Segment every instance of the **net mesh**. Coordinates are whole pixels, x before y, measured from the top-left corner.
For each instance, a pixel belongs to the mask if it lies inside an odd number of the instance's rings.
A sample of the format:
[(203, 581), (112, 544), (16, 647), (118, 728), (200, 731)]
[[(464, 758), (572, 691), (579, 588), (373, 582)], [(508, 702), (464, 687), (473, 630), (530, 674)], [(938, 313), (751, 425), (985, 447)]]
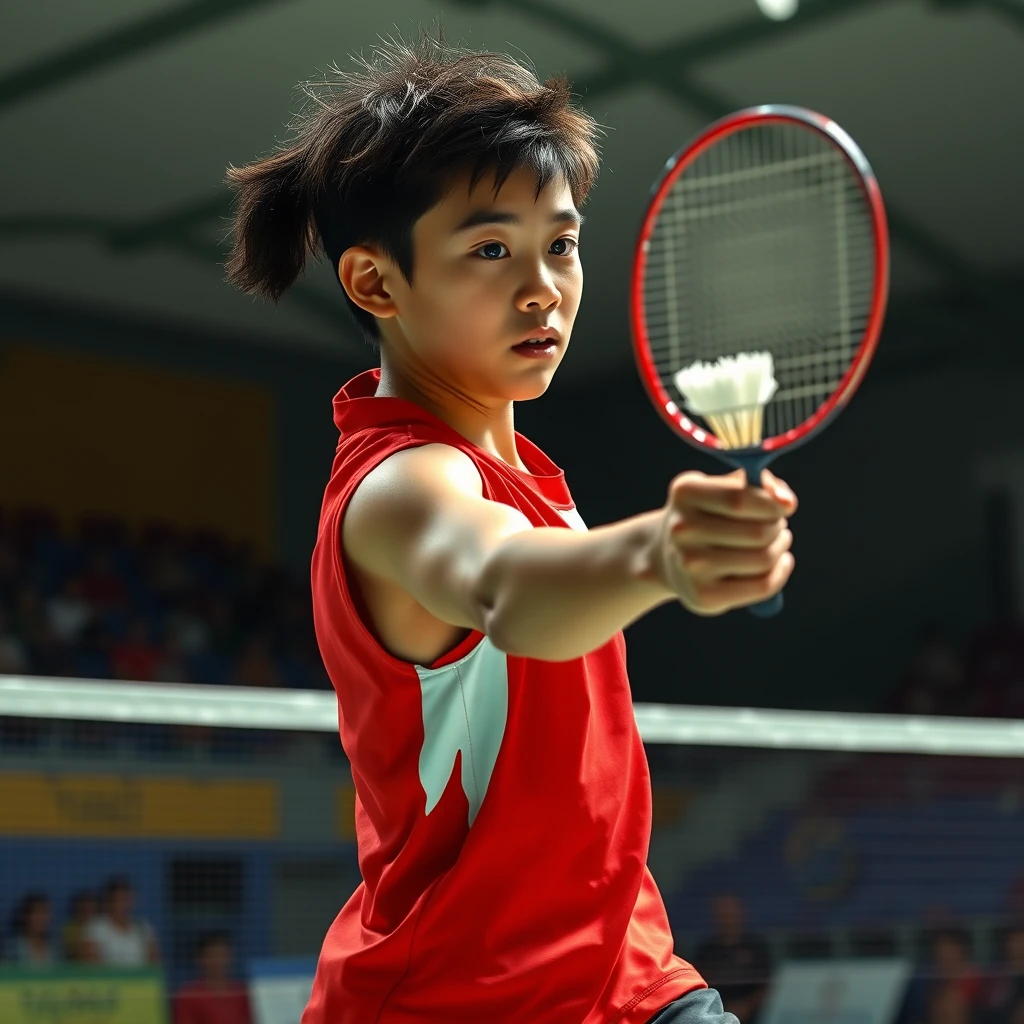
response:
[[(1016, 991), (1013, 954), (1024, 897), (1024, 722), (814, 713), (640, 704), (635, 711), (651, 764), (654, 818), (649, 862), (665, 900), (680, 951), (739, 1009), (758, 992), (764, 998), (785, 964), (809, 959), (838, 965), (852, 959), (889, 957), (911, 964), (912, 981), (901, 997), (908, 1007), (935, 997), (960, 956), (977, 982), (972, 999), (992, 1013)], [(358, 883), (351, 773), (337, 738), (337, 705), (331, 693), (0, 677), (0, 908), (8, 922), (2, 947), (10, 959), (21, 949), (12, 930), (27, 895), (43, 895), (51, 908), (44, 935), (56, 961), (73, 957), (80, 896), (94, 894), (89, 918), (104, 915), (111, 877), (128, 879), (133, 892), (133, 918), (151, 928), (169, 1001), (189, 992), (210, 936), (223, 936), (238, 978), (256, 977), (269, 957), (311, 969), (330, 921)], [(720, 936), (738, 914), (742, 920), (742, 958)]]
[(849, 367), (866, 329), (874, 289), (875, 257), (871, 210), (859, 177), (842, 151), (823, 134), (794, 122), (748, 125), (709, 147), (684, 170), (664, 197), (647, 249), (643, 306), (651, 357), (665, 392), (677, 403), (682, 399), (672, 379), (677, 371), (696, 362), (764, 350), (773, 355), (778, 390), (765, 410), (764, 436), (779, 436), (810, 418), (835, 389)]

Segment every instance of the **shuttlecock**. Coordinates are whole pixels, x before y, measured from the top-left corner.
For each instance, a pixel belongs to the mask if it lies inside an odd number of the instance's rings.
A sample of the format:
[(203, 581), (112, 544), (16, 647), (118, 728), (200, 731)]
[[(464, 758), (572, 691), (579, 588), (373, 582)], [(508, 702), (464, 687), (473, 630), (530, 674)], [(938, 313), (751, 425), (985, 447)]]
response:
[(777, 391), (772, 355), (767, 351), (723, 357), (712, 363), (698, 362), (675, 373), (674, 382), (683, 397), (688, 411), (703, 418), (723, 446), (727, 448), (743, 448), (761, 444), (764, 407)]

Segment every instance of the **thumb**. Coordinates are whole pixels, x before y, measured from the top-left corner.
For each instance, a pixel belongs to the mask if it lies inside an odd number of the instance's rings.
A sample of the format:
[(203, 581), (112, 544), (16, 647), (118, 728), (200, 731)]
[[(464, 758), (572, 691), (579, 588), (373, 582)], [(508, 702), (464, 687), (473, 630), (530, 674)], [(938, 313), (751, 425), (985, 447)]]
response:
[(762, 472), (761, 486), (771, 494), (781, 504), (788, 509), (795, 511), (797, 504), (796, 496), (787, 484), (768, 470)]

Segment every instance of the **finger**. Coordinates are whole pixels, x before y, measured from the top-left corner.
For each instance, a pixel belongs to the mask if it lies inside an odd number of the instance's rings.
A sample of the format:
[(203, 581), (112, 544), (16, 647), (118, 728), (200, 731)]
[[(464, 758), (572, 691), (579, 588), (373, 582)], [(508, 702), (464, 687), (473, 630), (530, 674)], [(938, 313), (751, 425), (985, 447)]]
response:
[(747, 485), (745, 476), (740, 473), (714, 477), (693, 473), (685, 473), (673, 480), (670, 490), (670, 500), (674, 507), (681, 510), (692, 508), (730, 518), (760, 521), (776, 519), (785, 514), (785, 507), (773, 497), (771, 492), (761, 488), (752, 488)]
[(773, 543), (788, 524), (787, 520), (777, 516), (769, 520), (757, 520), (735, 519), (690, 508), (682, 515), (671, 531), (672, 540), (679, 549), (712, 548), (739, 548), (764, 549)]
[(733, 609), (744, 607), (767, 600), (783, 589), (795, 568), (795, 560), (791, 552), (785, 552), (770, 572), (758, 577), (744, 577), (728, 578), (698, 586), (695, 595), (695, 610), (698, 614), (717, 615)]
[(758, 549), (743, 549), (716, 547), (695, 548), (682, 551), (680, 557), (684, 567), (693, 580), (710, 581), (731, 577), (757, 577), (770, 573), (783, 554), (791, 549), (793, 537), (789, 529), (784, 529), (769, 547)]
[(795, 494), (786, 482), (766, 469), (762, 471), (762, 488), (772, 493), (776, 500), (786, 508), (786, 515), (792, 515), (798, 507), (798, 501)]

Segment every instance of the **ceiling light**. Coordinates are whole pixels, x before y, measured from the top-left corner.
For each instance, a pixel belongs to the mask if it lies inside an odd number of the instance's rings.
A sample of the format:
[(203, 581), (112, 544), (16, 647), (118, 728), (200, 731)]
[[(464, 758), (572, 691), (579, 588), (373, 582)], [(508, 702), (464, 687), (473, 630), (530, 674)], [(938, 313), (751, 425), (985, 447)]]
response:
[(791, 18), (796, 12), (799, 6), (799, 0), (757, 0), (758, 7), (765, 16), (772, 20), (781, 21)]

